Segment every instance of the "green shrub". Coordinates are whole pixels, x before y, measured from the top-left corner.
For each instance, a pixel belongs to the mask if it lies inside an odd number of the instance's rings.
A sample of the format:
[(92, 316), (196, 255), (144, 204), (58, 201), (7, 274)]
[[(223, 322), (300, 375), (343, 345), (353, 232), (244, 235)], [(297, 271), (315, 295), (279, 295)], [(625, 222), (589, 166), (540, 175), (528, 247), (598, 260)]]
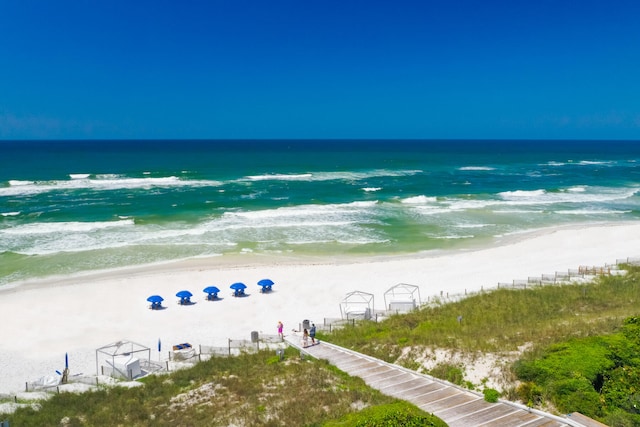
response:
[(528, 406), (531, 407), (538, 405), (542, 402), (543, 396), (543, 389), (538, 385), (533, 382), (528, 381), (520, 384), (516, 389), (516, 394), (517, 398)]
[(483, 390), (484, 400), (491, 403), (495, 403), (499, 401), (498, 400), (501, 394), (496, 390), (491, 388), (487, 388)]
[(352, 413), (338, 420), (328, 422), (322, 425), (325, 427), (422, 427), (447, 427), (446, 423), (434, 416), (426, 413), (414, 406), (406, 402), (399, 402), (367, 408), (355, 413)]
[(437, 378), (443, 379), (451, 383), (458, 385), (464, 385), (464, 373), (463, 366), (454, 364), (446, 363), (440, 363), (430, 370), (429, 374)]

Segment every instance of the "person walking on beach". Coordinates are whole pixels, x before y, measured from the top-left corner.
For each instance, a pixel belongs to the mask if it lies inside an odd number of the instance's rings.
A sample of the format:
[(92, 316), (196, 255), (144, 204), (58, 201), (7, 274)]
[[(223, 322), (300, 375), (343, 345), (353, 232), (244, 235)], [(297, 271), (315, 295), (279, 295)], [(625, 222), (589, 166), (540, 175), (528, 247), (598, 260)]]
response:
[(315, 338), (316, 332), (316, 327), (314, 323), (312, 323), (312, 325), (309, 331), (309, 335), (311, 338), (311, 344), (314, 345), (316, 344)]
[(277, 325), (278, 335), (282, 341), (284, 340), (283, 329), (283, 323), (280, 321), (279, 320)]
[(308, 347), (309, 331), (305, 328), (303, 331), (302, 343), (304, 348)]

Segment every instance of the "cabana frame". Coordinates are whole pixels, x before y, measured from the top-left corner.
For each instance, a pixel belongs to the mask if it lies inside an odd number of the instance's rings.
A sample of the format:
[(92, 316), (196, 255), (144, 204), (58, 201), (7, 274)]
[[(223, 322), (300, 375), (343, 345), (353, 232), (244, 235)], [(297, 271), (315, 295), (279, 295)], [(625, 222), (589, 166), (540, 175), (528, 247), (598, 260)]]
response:
[[(100, 376), (100, 360), (110, 361), (112, 367), (116, 366), (115, 361), (117, 357), (125, 356), (129, 356), (133, 357), (135, 355), (139, 357), (144, 355), (146, 352), (146, 359), (150, 361), (151, 359), (151, 349), (147, 347), (129, 340), (121, 340), (101, 347), (96, 350), (96, 374)], [(124, 376), (130, 379), (130, 373), (120, 373)]]
[(342, 319), (364, 319), (368, 320), (371, 319), (374, 308), (374, 295), (372, 294), (360, 291), (354, 291), (347, 294), (340, 304), (340, 307)]
[(421, 304), (419, 287), (414, 285), (400, 283), (387, 290), (384, 295), (385, 301), (385, 309), (391, 312), (402, 313), (412, 311)]

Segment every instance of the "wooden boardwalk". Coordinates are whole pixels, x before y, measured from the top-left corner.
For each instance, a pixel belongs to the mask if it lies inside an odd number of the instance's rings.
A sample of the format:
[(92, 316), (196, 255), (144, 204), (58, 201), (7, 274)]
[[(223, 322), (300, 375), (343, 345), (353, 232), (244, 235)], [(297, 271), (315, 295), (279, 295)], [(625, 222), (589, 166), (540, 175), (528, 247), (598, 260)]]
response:
[(510, 427), (535, 427), (539, 426), (552, 427), (570, 426), (575, 427), (583, 427), (587, 426), (574, 419), (559, 417), (536, 410), (512, 402), (500, 400), (497, 404), (485, 402), (483, 395), (454, 385), (366, 355), (325, 342), (302, 349), (299, 336), (290, 335), (285, 338), (290, 345), (315, 358), (325, 360), (352, 376), (359, 376), (371, 387), (379, 390), (385, 394), (413, 403), (428, 413), (432, 413), (442, 419), (451, 427), (491, 426)]

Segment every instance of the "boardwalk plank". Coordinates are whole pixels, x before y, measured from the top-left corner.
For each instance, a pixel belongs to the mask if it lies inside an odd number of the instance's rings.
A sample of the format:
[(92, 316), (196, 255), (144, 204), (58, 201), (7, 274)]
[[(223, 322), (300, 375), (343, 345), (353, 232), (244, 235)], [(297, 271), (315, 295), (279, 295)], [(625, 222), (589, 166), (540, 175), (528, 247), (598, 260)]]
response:
[[(442, 399), (444, 399), (455, 395), (460, 394), (460, 391), (447, 387), (445, 387), (438, 390), (421, 395), (413, 399), (414, 402), (420, 406), (436, 402)], [(430, 409), (429, 412), (435, 412)]]
[[(506, 415), (516, 412), (518, 410), (508, 405), (492, 404), (492, 407), (488, 410), (474, 413), (462, 418), (457, 419), (454, 423), (449, 423), (450, 427), (461, 426), (480, 426), (498, 419), (502, 419)], [(433, 412), (436, 416), (440, 416), (437, 412)], [(425, 405), (420, 407), (427, 410)], [(506, 426), (506, 422), (502, 425)]]
[(433, 382), (422, 385), (423, 386), (411, 389), (407, 391), (401, 399), (408, 400), (414, 403), (414, 399), (418, 397), (429, 393), (438, 390), (442, 389), (446, 386), (438, 383)]
[(430, 411), (434, 412), (439, 411), (446, 409), (456, 409), (463, 410), (462, 405), (473, 402), (479, 400), (480, 398), (469, 394), (463, 393), (458, 393), (447, 398), (434, 402), (429, 405)]
[(382, 391), (387, 392), (387, 388), (397, 387), (406, 388), (409, 382), (414, 381), (421, 381), (413, 375), (409, 373), (404, 372), (400, 372), (397, 376), (393, 377), (389, 377), (376, 383), (376, 388)]

